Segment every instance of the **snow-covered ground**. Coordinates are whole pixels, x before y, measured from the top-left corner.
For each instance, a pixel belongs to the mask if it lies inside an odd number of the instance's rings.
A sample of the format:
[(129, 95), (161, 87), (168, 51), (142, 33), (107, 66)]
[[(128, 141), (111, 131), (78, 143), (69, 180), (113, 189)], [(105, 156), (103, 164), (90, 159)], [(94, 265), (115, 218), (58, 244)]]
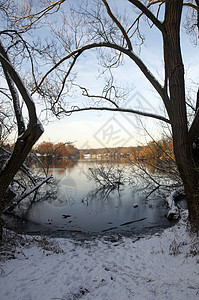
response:
[(146, 237), (136, 241), (134, 239), (125, 237), (117, 240), (117, 235), (113, 236), (113, 242), (104, 238), (99, 238), (84, 242), (68, 239), (56, 239), (48, 240), (36, 237), (24, 238), (24, 245), (17, 248), (14, 259), (10, 259), (0, 263), (1, 272), (0, 281), (0, 300), (40, 300), (63, 299), (116, 300), (135, 299), (142, 300), (167, 299), (184, 300), (199, 299), (199, 251), (198, 238), (189, 235), (186, 230), (186, 221), (180, 221), (177, 225), (151, 237)]

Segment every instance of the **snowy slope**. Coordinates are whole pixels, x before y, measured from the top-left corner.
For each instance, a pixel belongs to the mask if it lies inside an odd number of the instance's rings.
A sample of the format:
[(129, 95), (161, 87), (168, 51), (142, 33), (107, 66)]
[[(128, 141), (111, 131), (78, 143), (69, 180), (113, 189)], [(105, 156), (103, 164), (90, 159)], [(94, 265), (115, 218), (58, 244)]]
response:
[(149, 300), (160, 299), (191, 300), (199, 299), (199, 250), (198, 239), (193, 236), (189, 236), (186, 230), (186, 223), (182, 221), (177, 225), (164, 231), (163, 233), (141, 239), (135, 242), (130, 238), (123, 238), (117, 241), (117, 236), (115, 236), (115, 242), (111, 242), (103, 238), (90, 241), (80, 242), (67, 239), (56, 239), (49, 241), (49, 247), (54, 248), (54, 252), (46, 250), (44, 250), (45, 240), (35, 242), (37, 238), (18, 249), (17, 258), (5, 261), (0, 264), (3, 271), (0, 277), (0, 300), (44, 300), (57, 299), (122, 300), (128, 299)]

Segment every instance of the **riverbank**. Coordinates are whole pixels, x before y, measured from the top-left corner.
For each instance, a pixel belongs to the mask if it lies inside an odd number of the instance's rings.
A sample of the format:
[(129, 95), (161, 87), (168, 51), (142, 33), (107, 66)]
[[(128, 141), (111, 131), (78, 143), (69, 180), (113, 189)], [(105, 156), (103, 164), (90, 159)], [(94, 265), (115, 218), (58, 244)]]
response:
[(118, 238), (114, 234), (112, 241), (103, 237), (87, 241), (81, 241), (70, 239), (50, 239), (38, 237), (20, 236), (16, 240), (16, 248), (14, 252), (8, 249), (6, 253), (10, 253), (10, 259), (0, 262), (1, 271), (0, 282), (0, 299), (5, 300), (17, 299), (23, 300), (32, 299), (37, 300), (63, 299), (67, 300), (78, 299), (101, 299), (105, 300), (146, 299), (163, 299), (177, 300), (198, 299), (199, 295), (199, 242), (196, 236), (188, 234), (186, 221), (184, 217), (178, 224), (159, 233), (136, 240), (129, 237)]

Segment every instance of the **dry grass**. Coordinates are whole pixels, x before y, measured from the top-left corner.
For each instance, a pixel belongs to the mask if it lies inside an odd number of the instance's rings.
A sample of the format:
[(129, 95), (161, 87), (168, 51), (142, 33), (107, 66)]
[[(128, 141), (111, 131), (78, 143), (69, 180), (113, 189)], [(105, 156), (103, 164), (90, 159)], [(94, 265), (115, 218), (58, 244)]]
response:
[(17, 258), (17, 254), (19, 254), (21, 248), (25, 246), (30, 244), (30, 242), (27, 237), (19, 235), (9, 230), (5, 229), (3, 231), (3, 237), (1, 241), (0, 242), (0, 261), (4, 261), (9, 259), (13, 259)]
[[(23, 258), (27, 259), (27, 258), (23, 251), (24, 248), (27, 248), (34, 244), (35, 245), (47, 255), (51, 254), (52, 253), (63, 253), (63, 251), (60, 247), (58, 242), (47, 237), (22, 235), (14, 233), (15, 232), (5, 229), (4, 228), (3, 234), (3, 238), (1, 242), (0, 240), (0, 262), (3, 262), (10, 259), (15, 259), (23, 257)], [(0, 270), (0, 275), (1, 273), (1, 268)]]

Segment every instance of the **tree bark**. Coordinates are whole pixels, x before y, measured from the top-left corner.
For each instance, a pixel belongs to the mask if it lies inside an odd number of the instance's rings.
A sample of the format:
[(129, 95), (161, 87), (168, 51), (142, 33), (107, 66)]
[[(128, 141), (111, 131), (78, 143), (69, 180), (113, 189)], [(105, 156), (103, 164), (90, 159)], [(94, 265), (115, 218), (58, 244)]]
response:
[(1, 185), (0, 194), (0, 199), (1, 203), (11, 181), (16, 174), (20, 167), (21, 167), (30, 151), (31, 151), (32, 147), (38, 139), (43, 132), (43, 131), (38, 124), (34, 124), (36, 125), (32, 128), (29, 127), (22, 136), (17, 139), (13, 152), (8, 160), (0, 172), (0, 187)]
[(2, 213), (6, 205), (8, 205), (11, 200), (13, 200), (8, 197), (6, 197), (9, 186), (12, 180), (24, 162), (32, 147), (41, 135), (43, 131), (39, 124), (34, 124), (36, 125), (32, 128), (28, 128), (22, 136), (22, 137), (18, 138), (17, 142), (16, 143), (12, 154), (0, 172), (0, 188), (1, 186), (0, 193), (0, 240), (2, 239), (3, 225), (1, 218)]
[(185, 97), (185, 92), (184, 69), (181, 53), (180, 38), (180, 26), (183, 1), (181, 0), (166, 0), (165, 5), (165, 16), (163, 36), (164, 46), (165, 76), (165, 87), (169, 90), (171, 105), (171, 113), (170, 117), (172, 129), (173, 137), (174, 152), (178, 169), (184, 185), (186, 199), (189, 212), (189, 218), (193, 227), (197, 230), (199, 229), (199, 188), (198, 190), (199, 176), (194, 161), (192, 144), (189, 137)]
[[(5, 163), (0, 171), (0, 218), (4, 207), (9, 201), (9, 197), (5, 197), (7, 192), (10, 184), (12, 180), (24, 162), (32, 147), (39, 138), (43, 132), (43, 128), (37, 117), (35, 104), (32, 98), (28, 92), (26, 88), (19, 75), (11, 64), (3, 45), (0, 40), (0, 59), (9, 88), (12, 96), (15, 115), (17, 120), (18, 128), (18, 138), (15, 144), (13, 152), (10, 157)], [(26, 105), (28, 111), (29, 117), (29, 123), (26, 129), (19, 103), (18, 91), (19, 91)], [(2, 224), (1, 219), (0, 222), (0, 239), (2, 235)]]

